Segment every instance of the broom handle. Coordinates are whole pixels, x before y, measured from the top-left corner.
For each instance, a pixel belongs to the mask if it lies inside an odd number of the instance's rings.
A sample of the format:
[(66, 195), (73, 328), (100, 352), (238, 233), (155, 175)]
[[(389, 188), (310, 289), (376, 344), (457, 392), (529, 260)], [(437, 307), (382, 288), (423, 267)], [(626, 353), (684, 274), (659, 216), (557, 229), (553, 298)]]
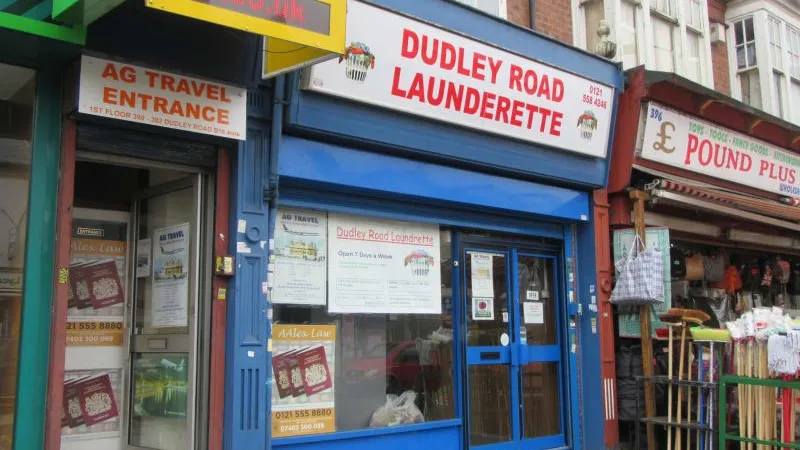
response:
[[(673, 378), (673, 360), (674, 356), (673, 347), (673, 325), (667, 325), (669, 335), (668, 346), (669, 357), (668, 362), (669, 389), (668, 392), (668, 422), (672, 423), (672, 417), (673, 407), (672, 403), (673, 397), (673, 386), (672, 382)], [(672, 448), (673, 427), (671, 425), (667, 427), (667, 448)]]
[[(714, 382), (714, 369), (715, 349), (715, 345), (714, 341), (710, 341), (710, 354), (709, 377), (709, 382), (712, 383)], [(714, 391), (713, 389), (709, 391), (708, 406), (708, 412), (709, 424), (714, 424)], [(707, 433), (706, 435), (707, 449), (710, 450), (712, 449), (712, 433)]]
[[(690, 385), (687, 389), (687, 423), (692, 423), (692, 386)], [(688, 358), (687, 362), (688, 368), (687, 372), (688, 376), (687, 377), (689, 381), (693, 381), (692, 365), (693, 357), (692, 359), (693, 351), (691, 341), (688, 346)], [(692, 432), (691, 428), (686, 428), (686, 446), (687, 450), (691, 450), (692, 442)]]
[[(745, 437), (747, 418), (747, 400), (746, 395), (741, 388), (748, 385), (740, 383), (736, 385), (736, 392), (739, 403), (739, 437), (741, 438)], [(743, 376), (745, 372), (744, 367), (744, 341), (740, 341), (735, 344), (736, 348), (736, 376)], [(739, 450), (745, 450), (748, 446), (743, 442), (739, 442)]]
[[(704, 417), (705, 415), (704, 407), (705, 403), (705, 396), (708, 394), (706, 389), (701, 388), (698, 393), (697, 403), (698, 417), (698, 422), (703, 426), (706, 422)], [(704, 351), (704, 344), (701, 342), (697, 342), (698, 350), (698, 380), (702, 381), (704, 377), (703, 357)], [(705, 436), (706, 431), (698, 428), (696, 435), (697, 444), (695, 449), (700, 450), (705, 448), (703, 439)]]
[[(683, 322), (681, 332), (681, 345), (679, 361), (678, 381), (683, 381), (683, 373), (685, 354), (686, 332), (687, 324)], [(680, 423), (682, 419), (682, 410), (683, 388), (679, 383), (678, 388), (677, 411), (677, 422)], [(682, 434), (679, 427), (675, 434), (675, 450), (682, 450)]]

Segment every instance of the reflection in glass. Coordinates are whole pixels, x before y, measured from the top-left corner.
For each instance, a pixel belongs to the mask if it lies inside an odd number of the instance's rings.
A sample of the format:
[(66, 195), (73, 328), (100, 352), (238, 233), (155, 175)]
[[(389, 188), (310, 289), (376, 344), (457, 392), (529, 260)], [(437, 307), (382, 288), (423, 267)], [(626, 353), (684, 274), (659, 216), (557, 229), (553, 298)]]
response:
[(469, 424), (470, 446), (477, 446), (510, 441), (512, 439), (510, 395), (510, 378), (508, 365), (470, 365), (469, 370)]
[[(387, 403), (387, 396), (413, 395), (415, 408), (421, 413), (424, 422), (455, 418), (453, 379), (452, 306), (452, 284), (451, 231), (441, 228), (440, 235), (442, 315), (418, 314), (328, 314), (326, 306), (314, 306), (279, 304), (274, 306), (273, 324), (314, 325), (335, 325), (338, 331), (333, 355), (334, 379), (335, 431), (361, 430), (365, 428), (401, 425), (407, 422), (386, 422), (386, 417), (375, 413)], [(273, 405), (282, 400), (278, 387), (275, 383), (272, 391)]]
[(551, 362), (549, 363), (534, 363), (525, 365), (521, 367), (522, 381), (523, 411), (524, 418), (523, 423), (524, 438), (531, 438), (561, 434), (560, 423), (561, 412), (560, 403), (558, 373), (558, 363)]
[(132, 401), (130, 427), (130, 444), (159, 450), (186, 450), (189, 441), (187, 421), (189, 370), (188, 354), (174, 353), (137, 353), (132, 355)]
[(33, 103), (35, 91), (35, 71), (0, 63), (0, 449), (12, 448), (17, 379), (19, 338), (23, 292), (22, 288), (26, 239), (29, 179), (33, 117)]

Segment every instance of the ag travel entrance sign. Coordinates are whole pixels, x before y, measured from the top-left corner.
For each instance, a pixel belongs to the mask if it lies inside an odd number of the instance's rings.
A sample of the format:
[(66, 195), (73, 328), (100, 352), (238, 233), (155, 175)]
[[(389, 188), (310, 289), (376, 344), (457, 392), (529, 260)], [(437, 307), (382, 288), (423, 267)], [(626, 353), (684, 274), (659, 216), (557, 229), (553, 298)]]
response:
[(354, 0), (349, 0), (347, 15), (347, 48), (338, 61), (330, 61), (313, 66), (308, 77), (307, 88), (329, 94), (500, 135), (596, 157), (606, 157), (614, 95), (613, 88), (427, 24)]
[(83, 55), (81, 61), (81, 67), (78, 112), (86, 114), (135, 122), (241, 140), (246, 140), (246, 93), (245, 89), (109, 60)]
[(263, 75), (266, 78), (310, 64), (332, 58), (344, 52), (346, 0), (147, 0), (146, 6), (244, 31), (265, 36)]
[(800, 156), (757, 139), (723, 128), (651, 102), (644, 111), (644, 128), (640, 154), (642, 158), (738, 184), (746, 180), (746, 185), (777, 194), (800, 198)]

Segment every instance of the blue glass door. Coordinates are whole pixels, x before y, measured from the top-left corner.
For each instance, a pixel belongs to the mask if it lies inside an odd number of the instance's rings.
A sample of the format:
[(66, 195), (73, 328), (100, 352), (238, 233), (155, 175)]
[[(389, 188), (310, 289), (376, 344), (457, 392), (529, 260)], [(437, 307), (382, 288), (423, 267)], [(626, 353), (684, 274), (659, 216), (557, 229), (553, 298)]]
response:
[(565, 435), (564, 364), (565, 313), (559, 254), (531, 251), (517, 245), (480, 242), (461, 242), (461, 280), (466, 344), (465, 397), (466, 439), (470, 447), (489, 450), (510, 449), (546, 449), (564, 447), (568, 442)]

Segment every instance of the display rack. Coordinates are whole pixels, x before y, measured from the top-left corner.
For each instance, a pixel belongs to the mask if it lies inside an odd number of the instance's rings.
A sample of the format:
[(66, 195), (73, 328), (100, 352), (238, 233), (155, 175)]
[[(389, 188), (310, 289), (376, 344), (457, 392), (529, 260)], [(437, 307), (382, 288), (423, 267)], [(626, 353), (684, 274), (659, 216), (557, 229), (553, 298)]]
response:
[[(729, 375), (721, 376), (720, 382), (719, 411), (727, 410), (727, 388), (738, 385), (761, 386), (775, 388), (783, 391), (784, 399), (792, 398), (787, 395), (789, 390), (800, 391), (800, 382), (796, 381), (785, 381), (777, 379), (762, 379)], [(725, 415), (719, 416), (719, 448), (724, 449), (728, 441), (735, 441), (742, 443), (755, 444), (759, 446), (770, 446), (767, 448), (794, 449), (800, 449), (800, 443), (794, 442), (788, 442), (788, 439), (794, 439), (794, 436), (787, 436), (787, 442), (781, 442), (774, 440), (767, 440), (743, 437), (729, 433), (727, 428)], [(788, 421), (791, 420), (791, 416), (783, 415), (784, 422), (781, 426), (785, 426)], [(790, 410), (789, 405), (784, 403), (784, 412)]]
[[(719, 387), (718, 383), (714, 382), (690, 380), (679, 380), (675, 377), (671, 378), (664, 376), (636, 376), (637, 387), (636, 392), (636, 410), (637, 424), (635, 434), (635, 447), (637, 450), (641, 448), (641, 428), (638, 424), (651, 424), (664, 427), (674, 427), (683, 430), (695, 430), (705, 433), (711, 433), (712, 437), (709, 442), (713, 441), (713, 434), (716, 430), (714, 418), (707, 418), (704, 422), (684, 420), (678, 421), (674, 417), (671, 421), (667, 416), (647, 417), (642, 417), (641, 410), (641, 397), (645, 383), (653, 384), (670, 385), (680, 388), (683, 387), (690, 389), (696, 389), (698, 395), (704, 394), (706, 399), (717, 395)], [(690, 412), (693, 405), (689, 405), (688, 409)], [(703, 411), (695, 411), (701, 415)], [(696, 419), (698, 414), (693, 414)]]

